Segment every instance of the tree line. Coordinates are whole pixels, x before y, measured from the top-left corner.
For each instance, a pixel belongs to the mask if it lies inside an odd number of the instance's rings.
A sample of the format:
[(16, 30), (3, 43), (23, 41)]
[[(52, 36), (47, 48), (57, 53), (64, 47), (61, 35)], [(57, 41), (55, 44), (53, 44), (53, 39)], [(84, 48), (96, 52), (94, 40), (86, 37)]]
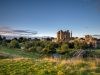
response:
[(0, 46), (10, 48), (19, 49), (26, 52), (31, 52), (32, 53), (36, 52), (42, 54), (51, 54), (55, 53), (62, 54), (68, 54), (66, 55), (71, 56), (69, 55), (75, 51), (75, 50), (86, 49), (90, 49), (94, 47), (91, 45), (89, 45), (85, 42), (79, 42), (78, 40), (74, 40), (74, 42), (61, 42), (63, 43), (59, 42), (61, 43), (55, 42), (50, 41), (52, 40), (41, 40), (36, 38), (34, 39), (21, 37), (19, 38), (14, 38), (10, 40), (8, 39), (5, 38), (7, 37), (1, 37), (0, 35)]

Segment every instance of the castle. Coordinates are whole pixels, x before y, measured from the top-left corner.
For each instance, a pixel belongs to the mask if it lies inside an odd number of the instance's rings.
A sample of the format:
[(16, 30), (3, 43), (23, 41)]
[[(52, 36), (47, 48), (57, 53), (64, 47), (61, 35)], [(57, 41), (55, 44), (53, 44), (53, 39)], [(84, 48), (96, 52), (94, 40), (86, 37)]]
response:
[(85, 37), (81, 38), (76, 37), (78, 38), (74, 37), (72, 37), (72, 30), (71, 32), (68, 30), (65, 31), (61, 30), (57, 32), (57, 38), (54, 40), (52, 41), (59, 42), (74, 42), (76, 38), (79, 42), (84, 42), (88, 44), (89, 45), (91, 45), (95, 48), (100, 47), (100, 39), (95, 38), (90, 35), (85, 35)]
[(57, 32), (57, 42), (69, 42), (71, 40), (72, 34), (72, 30), (70, 33), (69, 30), (65, 31), (61, 30)]

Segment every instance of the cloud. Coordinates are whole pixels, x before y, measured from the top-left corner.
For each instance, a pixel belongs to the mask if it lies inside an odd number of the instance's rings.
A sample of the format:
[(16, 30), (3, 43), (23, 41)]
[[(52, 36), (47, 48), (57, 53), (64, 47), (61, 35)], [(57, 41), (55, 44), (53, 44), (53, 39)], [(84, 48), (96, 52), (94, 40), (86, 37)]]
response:
[(17, 30), (11, 28), (11, 27), (6, 26), (2, 26), (1, 28), (0, 26), (0, 34), (3, 35), (34, 35), (38, 33), (35, 31), (23, 30), (19, 30), (15, 29)]
[(0, 31), (11, 31), (12, 29), (10, 27), (6, 26), (1, 26), (0, 29)]
[(22, 33), (26, 33), (37, 34), (37, 32), (35, 30), (34, 32), (27, 30), (13, 30), (13, 32)]

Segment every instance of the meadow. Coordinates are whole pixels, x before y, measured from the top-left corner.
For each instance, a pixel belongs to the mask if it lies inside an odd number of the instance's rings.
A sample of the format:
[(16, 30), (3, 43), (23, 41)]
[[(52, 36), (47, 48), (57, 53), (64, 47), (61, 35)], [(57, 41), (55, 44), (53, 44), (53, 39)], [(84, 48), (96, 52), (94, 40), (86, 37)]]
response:
[(32, 59), (36, 58), (34, 59), (39, 58), (39, 54), (35, 53), (36, 52), (32, 53), (28, 53), (17, 49), (16, 51), (16, 49), (12, 49), (1, 47), (0, 49), (0, 53), (5, 54), (7, 54), (9, 59), (9, 57), (12, 58), (17, 58), (15, 57), (19, 58), (17, 57), (30, 58), (34, 58)]
[[(1, 53), (5, 55), (7, 54), (9, 57), (5, 59), (6, 58), (1, 58), (0, 61), (0, 75), (100, 75), (100, 59), (97, 58), (93, 59), (87, 59), (77, 58), (63, 59), (48, 57), (44, 57), (42, 58), (39, 54), (35, 53), (29, 53), (22, 51), (14, 49), (5, 48), (1, 48), (0, 50), (0, 54)], [(99, 52), (100, 50), (96, 50), (96, 52)]]
[(73, 59), (63, 60), (57, 59), (47, 58), (39, 59), (35, 60), (27, 58), (16, 58), (12, 59), (1, 59), (0, 62), (0, 75), (100, 75), (100, 59), (91, 60), (87, 60), (86, 62), (86, 60), (78, 59)]

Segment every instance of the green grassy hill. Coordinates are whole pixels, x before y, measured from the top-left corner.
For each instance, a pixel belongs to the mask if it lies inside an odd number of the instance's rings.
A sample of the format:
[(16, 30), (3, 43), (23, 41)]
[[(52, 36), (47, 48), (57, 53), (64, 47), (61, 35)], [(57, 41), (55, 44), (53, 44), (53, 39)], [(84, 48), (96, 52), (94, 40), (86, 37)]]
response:
[(39, 58), (39, 55), (36, 53), (28, 53), (20, 50), (12, 49), (5, 48), (1, 48), (0, 51), (0, 53), (5, 54), (14, 58), (14, 57), (18, 57), (31, 58)]

